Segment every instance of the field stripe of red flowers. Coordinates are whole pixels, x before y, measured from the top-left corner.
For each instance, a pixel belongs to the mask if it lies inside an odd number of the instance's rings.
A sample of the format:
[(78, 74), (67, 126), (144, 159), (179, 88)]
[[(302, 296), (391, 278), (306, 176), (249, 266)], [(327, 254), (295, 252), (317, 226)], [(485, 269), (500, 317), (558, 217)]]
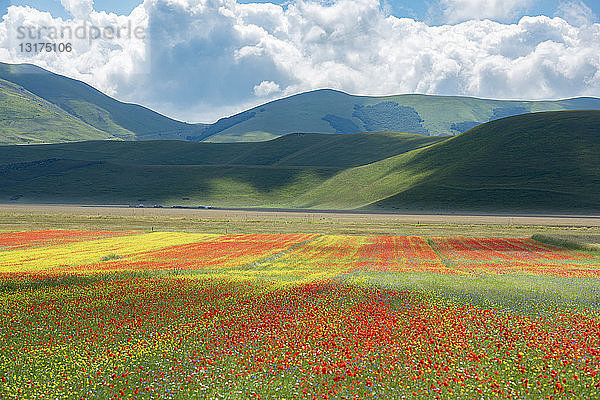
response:
[(600, 258), (596, 254), (563, 250), (528, 239), (305, 235), (220, 235), (144, 233), (40, 231), (0, 234), (0, 322), (0, 398), (173, 399), (359, 399), (368, 398), (479, 399), (498, 398), (525, 399), (600, 398)]
[(136, 231), (83, 231), (61, 230), (42, 230), (44, 231), (23, 232), (0, 233), (0, 250), (11, 249), (18, 249), (29, 248), (38, 246), (62, 244), (95, 239), (139, 234), (142, 232)]

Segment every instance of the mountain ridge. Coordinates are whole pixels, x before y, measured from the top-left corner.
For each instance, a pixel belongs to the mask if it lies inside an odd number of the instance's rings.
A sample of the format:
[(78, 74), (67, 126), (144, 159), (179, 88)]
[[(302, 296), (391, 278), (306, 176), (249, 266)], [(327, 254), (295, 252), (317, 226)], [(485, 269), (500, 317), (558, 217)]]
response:
[[(193, 124), (177, 121), (140, 105), (118, 101), (83, 82), (50, 72), (31, 64), (0, 64), (0, 78), (22, 88), (33, 95), (61, 109), (65, 113), (57, 113), (46, 129), (29, 130), (25, 125), (20, 134), (16, 128), (0, 134), (0, 144), (29, 143), (49, 143), (101, 139), (142, 140), (174, 140), (205, 141), (218, 143), (263, 141), (294, 133), (344, 134), (383, 131), (392, 131), (434, 136), (456, 135), (488, 121), (514, 115), (534, 112), (585, 109), (600, 109), (600, 98), (582, 97), (552, 101), (532, 101), (481, 99), (474, 97), (409, 94), (381, 96), (360, 96), (332, 89), (321, 89), (297, 94), (268, 102), (209, 124)], [(18, 108), (6, 108), (5, 127), (20, 119)], [(34, 107), (35, 100), (24, 100), (24, 109)], [(65, 135), (61, 130), (66, 126), (70, 127)]]
[(205, 127), (201, 124), (189, 124), (172, 119), (138, 104), (121, 102), (105, 94), (87, 83), (48, 71), (40, 67), (30, 64), (12, 64), (0, 63), (0, 78), (11, 82), (20, 86), (39, 97), (58, 106), (81, 121), (113, 136), (128, 140), (133, 136), (143, 140), (162, 138), (184, 140), (187, 135)]
[(106, 132), (99, 130), (75, 117), (56, 105), (41, 98), (14, 83), (0, 79), (0, 136), (6, 144), (41, 143), (54, 141), (85, 140), (114, 140), (119, 138)]
[(197, 138), (187, 138), (215, 142), (228, 142), (243, 141), (247, 134), (257, 134), (271, 138), (304, 130), (316, 133), (338, 133), (344, 126), (349, 127), (344, 133), (378, 131), (393, 131), (431, 135), (445, 135), (462, 133), (480, 124), (508, 116), (534, 112), (588, 109), (600, 109), (600, 99), (589, 97), (581, 97), (552, 101), (532, 101), (481, 99), (474, 97), (446, 96), (415, 94), (392, 95), (379, 97), (354, 95), (331, 89), (321, 89), (290, 96), (260, 105), (228, 118), (238, 122), (215, 133), (205, 133)]

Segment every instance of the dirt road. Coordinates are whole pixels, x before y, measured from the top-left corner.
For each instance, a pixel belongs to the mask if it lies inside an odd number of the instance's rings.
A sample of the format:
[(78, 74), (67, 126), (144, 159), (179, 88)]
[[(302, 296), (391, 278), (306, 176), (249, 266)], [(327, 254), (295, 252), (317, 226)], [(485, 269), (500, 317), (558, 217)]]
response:
[(15, 215), (43, 215), (129, 217), (172, 218), (189, 218), (201, 220), (216, 220), (241, 221), (258, 220), (266, 222), (293, 221), (315, 222), (320, 221), (338, 222), (344, 224), (362, 223), (375, 224), (441, 224), (464, 225), (503, 225), (562, 227), (600, 227), (600, 216), (537, 215), (501, 215), (425, 214), (393, 214), (350, 212), (334, 212), (275, 210), (210, 209), (135, 208), (123, 206), (90, 206), (68, 205), (36, 205), (0, 204), (0, 213), (6, 216)]

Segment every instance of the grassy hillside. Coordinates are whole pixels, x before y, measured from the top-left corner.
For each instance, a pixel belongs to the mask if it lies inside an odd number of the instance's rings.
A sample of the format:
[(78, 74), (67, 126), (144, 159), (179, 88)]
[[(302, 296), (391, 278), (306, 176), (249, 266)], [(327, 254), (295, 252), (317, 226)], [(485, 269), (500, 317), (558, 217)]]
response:
[(115, 203), (151, 203), (191, 205), (210, 204), (222, 206), (254, 206), (287, 207), (300, 195), (346, 168), (373, 162), (397, 154), (439, 142), (446, 139), (407, 134), (382, 133), (378, 134), (336, 135), (303, 134), (286, 136), (269, 142), (228, 144), (195, 143), (174, 141), (126, 142), (91, 142), (33, 146), (0, 146), (0, 185), (3, 189), (0, 195), (0, 203), (11, 199), (34, 202)]
[(138, 140), (161, 139), (184, 139), (189, 135), (194, 135), (205, 127), (201, 125), (195, 125), (183, 123), (164, 116), (142, 106), (120, 102), (106, 95), (83, 82), (52, 73), (36, 66), (25, 64), (16, 65), (0, 63), (0, 78), (14, 83), (48, 102), (52, 103), (89, 125), (114, 136), (125, 138), (129, 138), (134, 135)]
[(43, 101), (45, 107), (52, 105), (69, 121), (62, 123), (46, 122), (54, 119), (40, 114), (40, 120), (24, 126), (23, 121), (32, 119), (31, 106), (21, 108), (12, 104), (0, 105), (0, 113), (5, 116), (3, 127), (11, 127), (4, 132), (11, 139), (0, 137), (0, 144), (47, 142), (55, 143), (91, 139), (118, 138), (128, 140), (183, 140), (223, 143), (267, 141), (286, 134), (302, 133), (344, 134), (389, 131), (438, 136), (459, 134), (483, 123), (509, 116), (533, 112), (590, 109), (600, 110), (600, 99), (588, 98), (538, 102), (489, 100), (472, 98), (417, 95), (406, 95), (379, 97), (355, 96), (332, 90), (319, 90), (300, 94), (268, 103), (229, 117), (223, 118), (213, 124), (189, 124), (177, 121), (138, 105), (120, 102), (82, 82), (52, 73), (36, 66), (25, 64), (16, 65), (0, 63), (0, 80), (13, 83), (16, 90), (26, 92)]
[(44, 143), (66, 142), (76, 140), (96, 140), (117, 139), (112, 135), (87, 124), (53, 104), (10, 82), (0, 79), (0, 143), (9, 144)]
[(234, 142), (265, 138), (297, 132), (346, 133), (377, 131), (398, 131), (418, 134), (435, 135), (459, 134), (485, 122), (509, 116), (532, 112), (589, 109), (600, 109), (600, 99), (590, 98), (581, 98), (557, 101), (543, 101), (539, 102), (490, 100), (462, 97), (452, 97), (417, 95), (406, 95), (378, 97), (355, 96), (332, 90), (319, 90), (289, 97), (260, 106), (220, 121), (198, 135), (194, 140), (205, 140), (213, 142)]
[(345, 170), (297, 199), (295, 206), (321, 208), (356, 208), (428, 210), (471, 210), (570, 211), (575, 210), (600, 211), (600, 110), (539, 113), (512, 117), (491, 122), (439, 144), (393, 157), (365, 166)]
[(416, 135), (387, 133), (346, 135), (296, 134), (261, 143), (213, 144), (171, 141), (151, 142), (95, 142), (24, 146), (0, 146), (0, 201), (98, 203), (154, 203), (191, 206), (205, 204), (230, 207), (285, 207), (332, 209), (422, 210), (507, 211), (533, 212), (537, 211), (600, 212), (600, 111), (565, 111), (529, 114), (497, 120), (450, 139)]
[(99, 162), (68, 160), (47, 160), (38, 162), (0, 166), (0, 186), (15, 199), (22, 201), (60, 203), (103, 204), (135, 204), (139, 203), (154, 204), (196, 206), (205, 204), (223, 206), (257, 206), (284, 207), (288, 205), (308, 187), (313, 187), (334, 174), (338, 170), (332, 169), (283, 167), (275, 168), (246, 166), (242, 168), (217, 166), (127, 165)]
[(345, 168), (369, 163), (445, 140), (447, 137), (434, 137), (389, 132), (385, 133), (352, 134), (348, 135), (304, 134), (288, 135), (268, 142), (223, 144), (174, 141), (118, 142), (84, 142), (37, 146), (15, 147), (0, 146), (0, 159), (3, 164), (29, 162), (47, 159), (74, 159), (86, 161), (99, 161), (120, 164), (153, 165), (234, 165), (257, 166), (319, 166)]
[(295, 134), (267, 142), (222, 144), (171, 141), (117, 142), (102, 141), (48, 145), (16, 146), (0, 146), (0, 201), (98, 203), (154, 203), (191, 206), (206, 204), (229, 207), (287, 207), (333, 209), (368, 208), (382, 210), (552, 211), (581, 212), (600, 212), (600, 111), (565, 111), (522, 115), (493, 121), (451, 139), (417, 135), (388, 133), (343, 135)]

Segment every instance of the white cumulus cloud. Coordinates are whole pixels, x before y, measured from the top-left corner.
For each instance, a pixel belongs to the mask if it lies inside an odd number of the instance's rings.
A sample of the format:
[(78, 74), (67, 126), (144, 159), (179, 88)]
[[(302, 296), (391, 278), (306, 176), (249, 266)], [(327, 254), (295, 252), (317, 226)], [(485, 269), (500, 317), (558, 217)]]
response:
[[(141, 103), (174, 117), (190, 121), (210, 121), (277, 97), (319, 88), (331, 88), (364, 95), (419, 93), (518, 99), (548, 99), (585, 95), (600, 96), (600, 23), (577, 24), (558, 17), (523, 17), (516, 24), (474, 19), (462, 23), (433, 26), (412, 19), (391, 17), (378, 0), (338, 0), (325, 3), (297, 0), (286, 6), (270, 4), (239, 4), (234, 0), (146, 0), (128, 16), (93, 11), (86, 17), (63, 21), (28, 7), (11, 7), (0, 24), (0, 62), (28, 62), (82, 80), (123, 100)], [(92, 26), (105, 26), (138, 28), (147, 33), (141, 37), (122, 35), (119, 39), (102, 37), (92, 40), (75, 40), (72, 53), (21, 53), (14, 38), (19, 26), (80, 26), (85, 23)]]
[(490, 19), (503, 21), (512, 19), (531, 4), (533, 0), (440, 0), (439, 8), (440, 6), (444, 19), (449, 23), (453, 23), (462, 22), (473, 19)]
[(593, 12), (583, 1), (579, 0), (577, 1), (573, 1), (561, 2), (558, 7), (557, 15), (561, 17), (570, 23), (577, 26), (590, 24), (597, 20), (597, 16)]
[(71, 15), (77, 18), (82, 18), (82, 19), (87, 17), (92, 13), (93, 9), (93, 0), (59, 0), (65, 9), (71, 13)]
[(265, 97), (279, 92), (280, 91), (280, 87), (277, 83), (270, 81), (263, 81), (258, 85), (254, 86), (254, 94), (258, 97)]

